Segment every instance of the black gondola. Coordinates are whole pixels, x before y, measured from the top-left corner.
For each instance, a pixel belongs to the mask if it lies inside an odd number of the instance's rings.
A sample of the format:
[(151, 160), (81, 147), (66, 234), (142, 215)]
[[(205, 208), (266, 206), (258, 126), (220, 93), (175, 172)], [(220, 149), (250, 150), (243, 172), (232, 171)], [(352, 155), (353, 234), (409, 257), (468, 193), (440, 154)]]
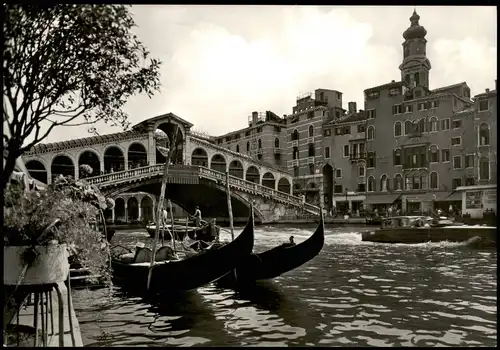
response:
[(304, 264), (316, 256), (321, 250), (324, 244), (324, 222), (322, 217), (318, 226), (312, 236), (303, 242), (296, 245), (291, 246), (284, 244), (269, 250), (257, 254), (253, 253), (244, 260), (237, 268), (235, 273), (228, 273), (216, 282), (221, 285), (234, 284), (236, 283), (241, 284), (252, 283), (258, 280), (263, 280), (275, 278)]
[[(153, 267), (149, 291), (153, 293), (165, 293), (192, 290), (214, 281), (231, 271), (245, 259), (252, 252), (254, 241), (254, 222), (253, 211), (251, 211), (247, 224), (242, 233), (233, 241), (225, 245), (204, 250), (199, 253), (181, 260), (164, 260), (159, 251), (172, 248), (166, 246), (159, 249), (156, 256), (157, 263)], [(112, 264), (114, 279), (137, 288), (146, 289), (150, 262), (137, 263), (137, 262), (126, 263), (114, 257)]]

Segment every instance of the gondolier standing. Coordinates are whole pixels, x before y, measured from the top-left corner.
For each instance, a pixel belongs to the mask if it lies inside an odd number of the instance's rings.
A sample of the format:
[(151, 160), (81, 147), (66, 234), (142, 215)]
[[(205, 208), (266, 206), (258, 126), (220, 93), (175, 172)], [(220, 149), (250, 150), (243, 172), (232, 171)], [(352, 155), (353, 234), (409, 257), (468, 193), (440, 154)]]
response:
[(199, 227), (201, 226), (201, 222), (202, 220), (201, 216), (201, 212), (198, 206), (195, 207), (195, 212), (193, 216), (193, 217), (195, 221), (196, 226)]

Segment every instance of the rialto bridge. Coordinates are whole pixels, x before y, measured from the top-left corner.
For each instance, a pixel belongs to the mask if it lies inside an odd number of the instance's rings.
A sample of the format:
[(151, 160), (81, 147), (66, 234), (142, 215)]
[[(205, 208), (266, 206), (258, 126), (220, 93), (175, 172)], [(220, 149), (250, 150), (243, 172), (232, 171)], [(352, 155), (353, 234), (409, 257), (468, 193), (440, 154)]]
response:
[[(163, 166), (166, 159), (156, 146), (162, 146), (164, 141), (156, 137), (159, 132), (167, 135), (175, 150), (171, 160), (172, 164), (167, 197), (188, 211), (194, 211), (194, 204), (205, 208), (205, 216), (223, 216), (219, 211), (216, 215), (214, 205), (221, 206), (225, 180), (225, 172), (229, 172), (232, 194), (239, 204), (233, 205), (233, 211), (244, 211), (251, 201), (255, 201), (258, 217), (264, 222), (277, 221), (281, 216), (298, 215), (302, 213), (319, 214), (319, 208), (303, 202), (300, 198), (292, 196), (292, 175), (255, 160), (245, 154), (235, 152), (216, 145), (209, 140), (194, 134), (191, 130), (192, 124), (170, 113), (148, 119), (134, 126), (129, 131), (45, 144), (38, 144), (22, 157), (31, 176), (49, 185), (54, 178), (60, 174), (77, 178), (88, 177), (88, 181), (95, 184), (114, 198), (121, 198), (125, 192), (146, 192), (158, 196), (160, 191), (159, 185)], [(91, 175), (85, 174), (83, 164), (89, 165), (92, 169)], [(136, 199), (140, 209), (142, 199), (150, 197), (144, 195), (138, 195)], [(171, 198), (173, 193), (179, 192), (178, 198)]]

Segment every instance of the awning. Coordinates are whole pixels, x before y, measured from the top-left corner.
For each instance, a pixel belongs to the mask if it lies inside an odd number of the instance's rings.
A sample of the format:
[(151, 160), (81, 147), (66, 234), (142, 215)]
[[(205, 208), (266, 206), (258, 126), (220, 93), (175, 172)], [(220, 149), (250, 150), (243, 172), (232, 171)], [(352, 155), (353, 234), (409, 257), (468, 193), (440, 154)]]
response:
[(410, 203), (427, 202), (431, 202), (434, 200), (435, 196), (435, 194), (433, 193), (424, 193), (422, 194), (418, 194), (406, 195), (406, 201)]
[(367, 195), (367, 197), (365, 201), (364, 200), (364, 204), (391, 204), (395, 202), (401, 195), (399, 194), (387, 194), (383, 195)]
[(445, 201), (462, 201), (462, 192), (452, 192), (451, 195), (445, 198)]
[(437, 192), (436, 191), (434, 201), (437, 202), (443, 202), (448, 200), (446, 198), (452, 194), (452, 192)]

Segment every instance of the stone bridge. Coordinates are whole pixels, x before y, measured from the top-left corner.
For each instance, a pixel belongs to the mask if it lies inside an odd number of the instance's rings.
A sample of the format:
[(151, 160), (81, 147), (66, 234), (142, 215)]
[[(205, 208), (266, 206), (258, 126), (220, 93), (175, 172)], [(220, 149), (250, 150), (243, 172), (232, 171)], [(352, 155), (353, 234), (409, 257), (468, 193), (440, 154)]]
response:
[[(203, 212), (211, 216), (227, 216), (226, 189), (226, 174), (202, 166), (184, 165), (170, 165), (167, 181), (168, 185), (166, 196), (174, 202), (189, 212), (194, 212), (194, 206), (199, 205)], [(302, 199), (269, 187), (234, 176), (229, 175), (229, 183), (233, 200), (233, 211), (245, 212), (253, 200), (256, 215), (262, 223), (274, 222), (285, 216), (303, 215), (304, 213), (319, 215), (319, 208), (307, 203), (303, 203)], [(138, 191), (159, 194), (164, 165), (158, 164), (89, 178), (85, 179), (100, 188), (102, 192), (109, 196), (113, 197), (132, 191)]]

